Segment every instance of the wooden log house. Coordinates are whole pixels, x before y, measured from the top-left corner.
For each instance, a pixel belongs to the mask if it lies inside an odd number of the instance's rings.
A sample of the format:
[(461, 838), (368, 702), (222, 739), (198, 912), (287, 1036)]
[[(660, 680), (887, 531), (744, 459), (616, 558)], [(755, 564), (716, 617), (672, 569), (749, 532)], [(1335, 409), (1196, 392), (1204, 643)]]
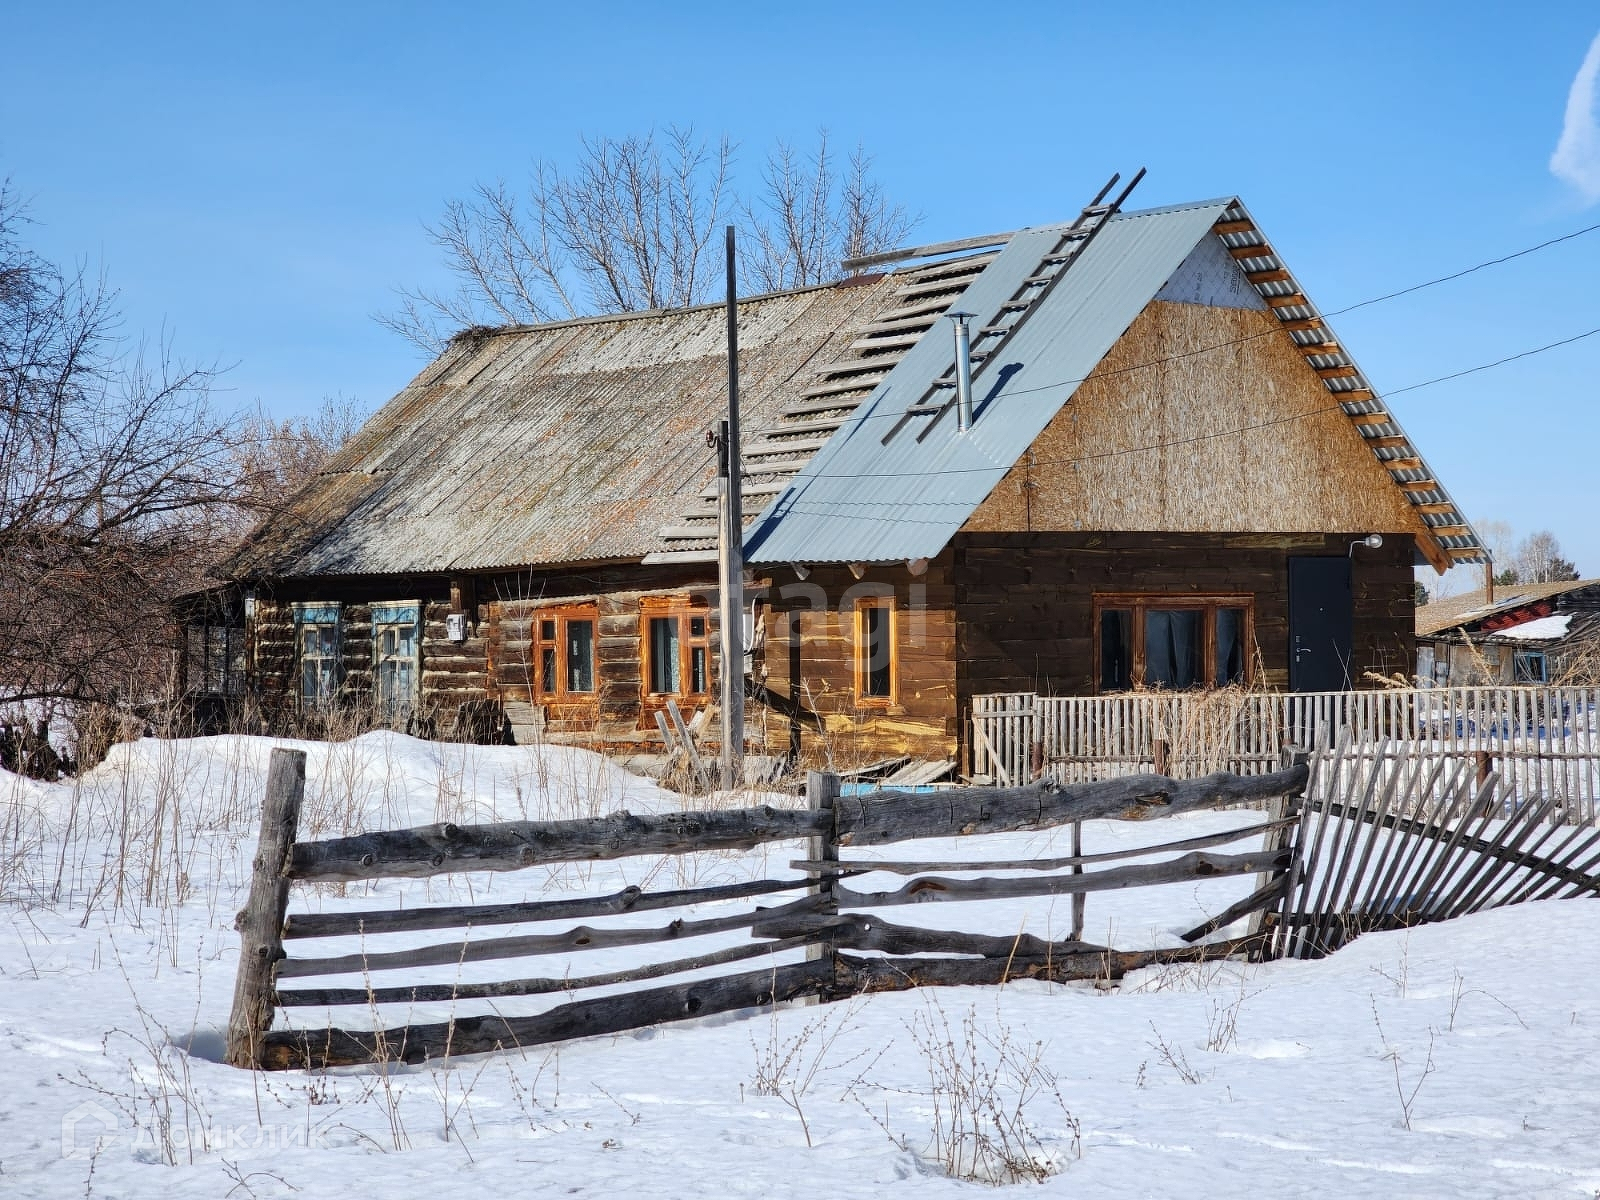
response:
[[(754, 647), (747, 659), (751, 751), (829, 751), (840, 761), (893, 754), (958, 755), (973, 695), (1014, 690), (1066, 693), (1238, 683), (1312, 691), (1347, 687), (1414, 670), (1412, 566), (1482, 561), (1471, 526), (1238, 200), (1225, 199), (1115, 215), (1086, 237), (1079, 221), (914, 252), (872, 274), (739, 302), (748, 604)], [(315, 480), (233, 554), (224, 571), (242, 598), (247, 686), (268, 719), (284, 724), (343, 705), (390, 725), (423, 720), (442, 735), (508, 720), (511, 737), (576, 739), (614, 750), (661, 748), (655, 716), (671, 697), (686, 711), (710, 705), (717, 686), (715, 457), (706, 436), (725, 406), (723, 310), (710, 306), (465, 332), (372, 419)], [(963, 391), (955, 324), (968, 323), (970, 391)]]

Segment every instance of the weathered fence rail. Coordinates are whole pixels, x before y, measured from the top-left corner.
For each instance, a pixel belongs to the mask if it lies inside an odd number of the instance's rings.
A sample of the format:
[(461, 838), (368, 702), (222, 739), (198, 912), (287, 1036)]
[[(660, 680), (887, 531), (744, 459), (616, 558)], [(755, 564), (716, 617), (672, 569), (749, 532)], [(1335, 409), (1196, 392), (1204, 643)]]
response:
[[(812, 773), (806, 811), (771, 808), (468, 826), (445, 824), (306, 843), (294, 840), (305, 765), (300, 752), (274, 751), (249, 901), (238, 922), (243, 944), (228, 1049), (230, 1063), (266, 1068), (313, 1067), (388, 1059), (410, 1061), (620, 1030), (810, 995), (830, 999), (865, 990), (1036, 977), (1062, 980), (1119, 974), (1138, 965), (1237, 951), (1242, 940), (1128, 954), (1083, 942), (1080, 904), (1071, 937), (1053, 942), (1003, 929), (987, 935), (905, 926), (861, 913), (915, 903), (1068, 895), (1254, 874), (1278, 880), (1278, 889), (1257, 889), (1256, 911), (1273, 905), (1286, 882), (1292, 851), (1282, 838), (1259, 851), (1214, 854), (1213, 847), (1287, 827), (1285, 820), (1152, 846), (1026, 862), (899, 862), (890, 866), (906, 883), (881, 890), (854, 890), (848, 881), (885, 867), (876, 860), (846, 858), (841, 850), (924, 839), (1052, 828), (1093, 819), (1144, 820), (1226, 806), (1279, 801), (1302, 790), (1310, 774), (1304, 764), (1253, 777), (1221, 775), (1182, 781), (1144, 774), (1067, 787), (1047, 779), (1020, 787), (840, 796), (837, 776)], [(448, 872), (515, 870), (541, 864), (743, 848), (804, 839), (807, 849), (796, 877), (649, 892), (636, 887), (592, 897), (349, 912), (287, 914), (288, 889), (297, 882), (429, 877)], [(487, 980), (460, 978), (466, 964), (651, 946), (747, 930), (751, 940), (615, 970)], [(272, 1029), (277, 1009), (427, 1004), (451, 1004), (450, 1020), (384, 1029)], [(456, 1013), (457, 1003), (557, 993), (577, 994), (621, 985), (620, 994), (579, 996), (533, 1016)], [(770, 896), (777, 904), (653, 924), (591, 925), (590, 920)], [(769, 960), (761, 969), (645, 988), (636, 984), (759, 958)], [(325, 954), (289, 954), (285, 949), (332, 937), (359, 937), (357, 949)], [(486, 927), (576, 921), (550, 932), (476, 937)], [(397, 945), (386, 937), (462, 929), (464, 937)], [(454, 968), (455, 981), (393, 977), (431, 968)], [(1084, 870), (1085, 866), (1169, 854), (1177, 857)], [(1025, 877), (988, 874), (1025, 866)]]
[(1194, 693), (1130, 693), (1083, 697), (1056, 697), (1016, 692), (976, 697), (972, 719), (973, 772), (1008, 787), (1046, 776), (1066, 784), (1147, 772), (1182, 777), (1224, 771), (1250, 776), (1275, 770), (1286, 746), (1326, 749), (1344, 743), (1402, 741), (1440, 761), (1473, 763), (1480, 778), (1496, 769), (1515, 797), (1556, 796), (1559, 819), (1593, 821), (1600, 806), (1600, 689), (1572, 687), (1477, 687), (1267, 694), (1233, 689)]

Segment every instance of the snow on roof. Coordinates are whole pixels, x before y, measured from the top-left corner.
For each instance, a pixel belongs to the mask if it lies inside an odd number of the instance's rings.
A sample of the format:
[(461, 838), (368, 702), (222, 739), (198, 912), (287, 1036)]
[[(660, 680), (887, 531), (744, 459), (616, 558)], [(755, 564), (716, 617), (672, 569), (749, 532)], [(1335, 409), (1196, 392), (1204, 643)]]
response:
[(1556, 639), (1567, 636), (1573, 613), (1548, 616), (1528, 621), (1506, 629), (1496, 631), (1493, 637), (1498, 640), (1532, 641)]

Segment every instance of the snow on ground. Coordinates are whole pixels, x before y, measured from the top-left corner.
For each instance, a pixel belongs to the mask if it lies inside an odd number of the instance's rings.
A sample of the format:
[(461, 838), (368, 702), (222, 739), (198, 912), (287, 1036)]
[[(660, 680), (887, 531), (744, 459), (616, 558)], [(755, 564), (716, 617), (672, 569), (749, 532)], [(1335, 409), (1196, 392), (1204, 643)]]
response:
[[(126, 745), (78, 784), (0, 780), (0, 1132), (0, 1196), (231, 1197), (453, 1194), (856, 1196), (968, 1193), (933, 1162), (931, 1134), (947, 1099), (930, 1094), (929, 1029), (960, 1044), (970, 1026), (979, 1064), (995, 1062), (997, 1042), (1056, 1078), (1026, 1103), (1030, 1152), (1054, 1166), (1046, 1191), (1101, 1196), (1593, 1196), (1600, 1192), (1600, 1144), (1590, 1131), (1599, 1099), (1600, 1013), (1591, 1000), (1600, 947), (1600, 910), (1585, 901), (1540, 903), (1399, 934), (1369, 935), (1324, 961), (1150, 969), (1113, 988), (1028, 984), (883, 995), (835, 1005), (733, 1015), (434, 1067), (252, 1075), (217, 1063), (237, 964), (232, 919), (245, 894), (270, 741), (222, 738)], [(680, 799), (582, 750), (446, 746), (383, 733), (332, 746), (310, 743), (305, 837), (424, 822), (579, 816), (622, 808), (660, 811)], [(503, 874), (295, 891), (291, 910), (356, 908), (715, 883), (787, 873), (798, 844), (752, 852), (576, 865)], [(1162, 944), (1243, 893), (1249, 878), (1089, 896), (1088, 936), (1124, 947)], [(984, 905), (916, 904), (884, 914), (894, 921), (1003, 933), (1019, 929), (1064, 936), (1070, 901), (1027, 900)], [(1008, 858), (1066, 852), (1061, 834), (960, 839), (874, 848), (882, 858)], [(1255, 813), (1230, 812), (1085, 829), (1087, 850), (1185, 837), (1254, 821)], [(647, 956), (633, 949), (450, 969), (436, 979), (615, 970)], [(345, 1025), (438, 1017), (434, 1009), (337, 1012)], [(507, 1000), (501, 1012), (534, 1012), (566, 998)], [(725, 935), (655, 952), (661, 958), (740, 939)], [(677, 911), (616, 918), (615, 924), (661, 924)], [(331, 940), (291, 945), (295, 955), (335, 950)], [(701, 906), (695, 917), (738, 911), (738, 903)], [(305, 1009), (296, 1023), (325, 1024), (328, 1011)], [(892, 881), (881, 873), (851, 883), (862, 890)], [(760, 1094), (776, 1074), (785, 1096)]]

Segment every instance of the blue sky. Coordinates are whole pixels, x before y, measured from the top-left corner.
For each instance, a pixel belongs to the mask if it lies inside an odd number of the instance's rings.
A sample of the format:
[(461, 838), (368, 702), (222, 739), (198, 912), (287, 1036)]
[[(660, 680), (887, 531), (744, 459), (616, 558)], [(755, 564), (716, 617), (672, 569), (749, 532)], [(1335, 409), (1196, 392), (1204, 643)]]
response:
[[(42, 5), (5, 0), (6, 86), (0, 90), (0, 170), (31, 203), (34, 247), (59, 260), (84, 259), (121, 290), (128, 333), (166, 334), (181, 355), (230, 364), (222, 401), (290, 416), (337, 392), (376, 406), (420, 368), (418, 353), (370, 318), (393, 303), (394, 286), (443, 283), (442, 265), (421, 226), (479, 179), (523, 180), (534, 157), (568, 162), (584, 134), (624, 134), (676, 122), (733, 136), (748, 176), (776, 137), (806, 143), (824, 126), (838, 143), (864, 143), (887, 192), (923, 217), (915, 236), (931, 240), (1068, 218), (1111, 171), (1149, 167), (1138, 206), (1239, 194), (1319, 304), (1328, 311), (1600, 222), (1600, 155), (1592, 93), (1575, 107), (1559, 178), (1550, 170), (1574, 83), (1600, 30), (1600, 10), (1589, 0), (1538, 3), (1098, 4), (513, 5), (509, 4)], [(1553, 530), (1586, 575), (1600, 575), (1598, 337), (1512, 365), (1395, 398), (1394, 410), (1470, 516)], [(1600, 232), (1502, 267), (1337, 319), (1337, 329), (1381, 390), (1399, 388), (1600, 326)]]

